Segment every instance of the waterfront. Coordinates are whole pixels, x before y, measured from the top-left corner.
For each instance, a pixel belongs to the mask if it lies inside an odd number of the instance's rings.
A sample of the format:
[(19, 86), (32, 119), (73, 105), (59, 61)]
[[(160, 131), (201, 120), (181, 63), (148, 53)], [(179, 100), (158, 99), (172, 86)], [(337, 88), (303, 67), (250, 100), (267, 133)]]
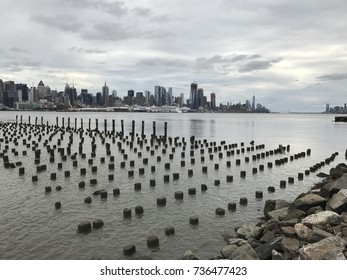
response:
[[(265, 144), (265, 149), (242, 153), (227, 157), (225, 153), (221, 159), (216, 152), (210, 160), (206, 149), (204, 163), (200, 162), (199, 148), (194, 152), (195, 164), (190, 163), (189, 144), (185, 153), (186, 167), (180, 167), (182, 147), (178, 147), (173, 159), (169, 159), (170, 149), (163, 155), (161, 147), (155, 150), (155, 157), (151, 157), (148, 151), (142, 150), (142, 157), (148, 157), (150, 161), (148, 165), (157, 167), (154, 175), (146, 167), (144, 176), (136, 173), (130, 180), (125, 172), (131, 169), (137, 171), (144, 164), (130, 148), (125, 146), (129, 158), (124, 160), (118, 152), (116, 144), (112, 144), (112, 153), (115, 157), (114, 181), (108, 181), (107, 176), (110, 172), (107, 167), (108, 158), (103, 166), (99, 159), (106, 156), (105, 148), (98, 149), (94, 165), (98, 166), (98, 174), (92, 174), (88, 160), (90, 153), (90, 139), (86, 138), (84, 148), (88, 159), (78, 158), (78, 167), (73, 167), (71, 160), (63, 162), (63, 169), (57, 171), (57, 162), (51, 164), (48, 157), (41, 161), (47, 165), (47, 171), (39, 174), (39, 180), (35, 184), (31, 180), (31, 174), (36, 174), (33, 157), (18, 157), (26, 168), (26, 176), (18, 176), (18, 170), (0, 168), (2, 180), (1, 227), (2, 232), (0, 258), (6, 259), (124, 259), (122, 248), (129, 244), (135, 244), (138, 258), (149, 257), (155, 259), (179, 259), (188, 248), (204, 259), (217, 256), (225, 243), (222, 235), (232, 235), (235, 227), (247, 222), (257, 221), (266, 199), (283, 198), (289, 200), (306, 191), (319, 179), (313, 174), (306, 176), (302, 182), (297, 180), (297, 174), (335, 153), (340, 153), (335, 162), (344, 161), (347, 131), (344, 123), (334, 123), (330, 115), (219, 114), (91, 113), (0, 112), (0, 121), (15, 121), (15, 115), (22, 116), (25, 122), (30, 114), (32, 124), (36, 116), (54, 125), (57, 118), (70, 118), (73, 125), (74, 118), (83, 119), (85, 129), (91, 117), (93, 128), (98, 118), (100, 130), (104, 129), (102, 120), (107, 119), (109, 124), (115, 119), (119, 131), (120, 121), (124, 120), (126, 134), (130, 131), (132, 120), (136, 122), (136, 132), (140, 133), (141, 121), (145, 121), (145, 133), (148, 139), (152, 130), (152, 122), (156, 121), (158, 135), (163, 134), (164, 122), (168, 122), (168, 137), (185, 137), (187, 142), (192, 135), (197, 140), (206, 139), (219, 145), (222, 140), (228, 144), (237, 143), (240, 150), (242, 141), (247, 148), (252, 140), (258, 145)], [(76, 233), (78, 222), (103, 218), (105, 226), (86, 235)], [(115, 186), (120, 188), (122, 195), (113, 198), (111, 193), (106, 201), (94, 196), (90, 206), (83, 203), (85, 197), (102, 188), (112, 191)], [(291, 146), (288, 155), (278, 154), (246, 163), (244, 159), (258, 153), (278, 148), (279, 144)], [(306, 151), (312, 149), (311, 155), (273, 168), (266, 168), (267, 162)], [(144, 206), (144, 216), (133, 215), (132, 219), (123, 219), (123, 209), (127, 207), (133, 208), (137, 205)], [(146, 239), (151, 234), (159, 235), (160, 250), (153, 252), (146, 247)], [(97, 187), (88, 186), (82, 190), (78, 188), (78, 182), (98, 177)], [(278, 187), (280, 180), (287, 180), (289, 176), (295, 177), (295, 183), (283, 188)], [(62, 185), (62, 191), (45, 194), (44, 187)], [(166, 207), (156, 206), (156, 198), (162, 196), (167, 198)], [(175, 226), (175, 236), (165, 236), (165, 228), (171, 225)], [(199, 226), (191, 226), (188, 218), (192, 216), (199, 216)], [(175, 191), (184, 191), (184, 201), (174, 200)], [(214, 214), (217, 207), (226, 209), (226, 214), (221, 217)], [(235, 212), (227, 210), (228, 202), (236, 202), (237, 208)], [(248, 197), (248, 206), (242, 206), (238, 204), (240, 197)], [(252, 175), (252, 168), (261, 166), (265, 165), (265, 170)], [(261, 200), (255, 198), (255, 191), (263, 191), (265, 196)], [(57, 172), (57, 181), (52, 182), (49, 178), (50, 172)], [(142, 191), (134, 191), (134, 184), (142, 181)], [(191, 186), (197, 189), (196, 195), (188, 195), (187, 191)], [(82, 179), (79, 170), (84, 166), (88, 172)], [(181, 175), (178, 181), (171, 180), (174, 171)], [(156, 188), (149, 187), (149, 179), (156, 179)], [(62, 208), (56, 211), (53, 204), (61, 200)], [(200, 184), (208, 185), (207, 192), (200, 192)], [(225, 183), (226, 175), (233, 175), (233, 182)], [(63, 175), (64, 170), (71, 170), (71, 176), (67, 179)], [(325, 166), (317, 172), (328, 172), (332, 166)], [(268, 186), (274, 186), (276, 190), (273, 194), (267, 192)], [(170, 175), (170, 182), (163, 183), (163, 175)], [(246, 178), (240, 178), (241, 169), (247, 172)], [(119, 167), (122, 161), (126, 162), (126, 171)], [(208, 174), (201, 172), (201, 166), (207, 166)], [(194, 177), (187, 176), (187, 169), (193, 170)], [(171, 163), (170, 171), (164, 168), (164, 163)], [(129, 166), (130, 160), (135, 160), (135, 168)], [(221, 182), (220, 187), (213, 184), (218, 178)], [(78, 151), (76, 136), (73, 151)], [(161, 163), (156, 161), (157, 154), (162, 157)], [(96, 143), (102, 148), (101, 140), (97, 138)], [(242, 161), (240, 165), (234, 164), (238, 158)], [(220, 164), (218, 171), (213, 167), (216, 163)], [(68, 143), (66, 134), (62, 145)], [(226, 167), (226, 161), (230, 161), (232, 166)], [(16, 150), (20, 152), (25, 148), (20, 146)]]

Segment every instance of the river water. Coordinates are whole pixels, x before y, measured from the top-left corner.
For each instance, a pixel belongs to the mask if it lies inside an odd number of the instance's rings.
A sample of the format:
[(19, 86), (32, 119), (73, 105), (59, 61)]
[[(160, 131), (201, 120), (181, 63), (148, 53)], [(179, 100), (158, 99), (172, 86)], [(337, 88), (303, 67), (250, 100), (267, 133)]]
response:
[[(76, 117), (78, 128), (83, 123), (84, 129), (88, 128), (89, 118), (93, 129), (98, 119), (99, 130), (104, 130), (104, 119), (108, 122), (107, 130), (111, 129), (112, 120), (115, 120), (117, 132), (123, 119), (125, 134), (130, 139), (131, 124), (135, 120), (135, 132), (141, 134), (141, 122), (145, 121), (145, 132), (148, 142), (141, 148), (135, 140), (133, 148), (120, 138), (106, 138), (105, 142), (110, 144), (111, 154), (115, 159), (115, 170), (109, 170), (110, 158), (99, 136), (95, 136), (96, 156), (91, 158), (91, 137), (84, 134), (83, 152), (87, 155), (85, 159), (77, 155), (78, 166), (74, 166), (69, 156), (65, 162), (56, 150), (54, 162), (50, 162), (44, 143), (48, 135), (43, 136), (40, 143), (37, 134), (30, 139), (24, 134), (16, 147), (13, 142), (0, 142), (2, 152), (8, 148), (6, 154), (11, 162), (21, 161), (25, 171), (25, 175), (19, 175), (18, 168), (5, 168), (1, 161), (0, 170), (1, 181), (0, 226), (0, 259), (108, 259), (147, 258), (164, 260), (180, 258), (188, 248), (202, 259), (214, 258), (226, 243), (222, 237), (235, 234), (234, 228), (244, 223), (260, 221), (265, 200), (278, 198), (292, 200), (301, 193), (306, 191), (320, 180), (315, 174), (322, 172), (328, 173), (330, 168), (345, 160), (344, 154), (347, 147), (347, 123), (333, 123), (333, 115), (309, 114), (248, 114), (192, 113), (183, 114), (169, 113), (143, 113), (73, 112), (69, 113), (51, 112), (0, 112), (0, 121), (7, 122), (28, 121), (41, 123), (41, 116), (44, 124), (55, 125), (57, 116), (60, 125), (70, 117), (70, 125), (74, 127)], [(183, 143), (172, 151), (173, 144), (168, 146), (163, 154), (164, 144), (150, 147), (150, 135), (153, 131), (153, 121), (156, 121), (156, 135), (163, 135), (166, 121), (168, 137), (179, 137), (178, 142), (182, 143), (183, 137), (187, 143), (185, 151)], [(80, 221), (91, 221), (102, 218), (104, 225), (101, 229), (93, 229), (88, 235), (75, 232)], [(37, 173), (32, 148), (22, 144), (22, 139), (27, 139), (27, 144), (35, 140), (41, 152), (41, 165), (45, 164), (48, 170)], [(319, 162), (323, 161), (334, 153), (339, 153), (334, 162), (298, 180), (297, 175)], [(311, 154), (276, 167), (275, 160), (296, 155), (311, 148)], [(160, 250), (153, 251), (148, 248), (146, 242), (148, 236), (154, 234), (159, 237)], [(277, 149), (280, 144), (285, 146), (290, 145), (290, 151), (285, 154), (274, 154), (259, 158), (260, 154)], [(130, 244), (136, 245), (136, 254), (130, 258), (123, 255), (123, 247)], [(79, 133), (71, 133), (72, 138), (71, 153), (78, 153)], [(189, 139), (192, 135), (201, 143), (191, 156)], [(92, 194), (95, 190), (105, 189), (109, 193), (106, 200)], [(279, 181), (294, 177), (294, 184), (287, 184), (285, 188), (280, 188)], [(63, 134), (60, 147), (67, 148), (70, 133)], [(128, 220), (123, 218), (123, 208), (132, 208), (132, 217)], [(175, 226), (175, 235), (165, 236), (165, 229), (169, 226)], [(144, 207), (144, 215), (135, 215), (134, 210), (138, 204)], [(166, 206), (157, 206), (157, 197), (167, 197)], [(191, 216), (199, 217), (199, 225), (193, 226), (188, 222)], [(175, 191), (184, 191), (184, 200), (175, 200)], [(224, 216), (216, 216), (215, 211), (218, 206), (226, 210)], [(49, 144), (53, 147), (61, 136), (58, 132)], [(114, 197), (111, 191), (117, 186), (120, 190), (120, 196)], [(248, 206), (239, 204), (240, 197), (248, 198)], [(236, 202), (236, 211), (227, 210), (230, 202)], [(134, 184), (139, 182), (143, 185), (140, 191), (134, 191)], [(263, 199), (256, 199), (255, 191), (263, 191)], [(85, 204), (83, 199), (88, 196), (92, 196), (92, 204)], [(197, 189), (195, 195), (188, 195), (188, 187)], [(129, 158), (125, 159), (122, 151), (117, 148), (119, 142)], [(80, 180), (87, 184), (83, 190), (78, 187)], [(50, 173), (57, 173), (57, 180), (50, 180)], [(206, 184), (208, 188), (206, 192), (201, 191), (200, 184)], [(149, 183), (151, 179), (156, 179), (156, 187), (151, 187)], [(254, 141), (254, 150), (247, 151), (251, 141)], [(81, 175), (80, 168), (87, 168), (87, 175)], [(170, 182), (163, 182), (164, 175), (170, 175)], [(233, 176), (233, 182), (226, 182), (226, 175)], [(275, 193), (268, 192), (268, 186), (275, 186)], [(61, 202), (61, 209), (55, 210), (56, 201)], [(173, 180), (173, 173), (179, 173), (179, 180)], [(38, 175), (38, 182), (32, 182), (32, 175)], [(90, 179), (97, 179), (97, 185), (90, 185)], [(52, 192), (45, 193), (46, 186), (52, 186)], [(128, 177), (128, 170), (134, 170), (134, 176)], [(71, 171), (71, 177), (64, 177), (65, 171)], [(246, 171), (246, 178), (241, 178), (240, 171)], [(0, 139), (8, 135), (1, 129)], [(273, 162), (273, 168), (267, 168), (267, 162)], [(164, 168), (164, 163), (170, 163), (170, 170)], [(149, 158), (148, 165), (143, 163), (143, 158)], [(92, 166), (97, 166), (97, 172), (91, 172)], [(202, 166), (207, 167), (208, 173), (202, 172)], [(193, 170), (193, 176), (188, 176), (188, 169)], [(110, 174), (114, 175), (114, 181), (107, 179)], [(59, 185), (63, 188), (60, 192), (54, 188)], [(139, 168), (144, 168), (144, 174), (139, 174)], [(215, 180), (220, 180), (220, 186), (215, 186)], [(257, 168), (258, 172), (252, 175), (253, 168)], [(130, 166), (130, 160), (134, 160), (134, 167)], [(62, 169), (57, 168), (58, 163), (62, 163)], [(121, 162), (125, 162), (125, 168), (121, 168)], [(264, 164), (264, 172), (258, 169)], [(151, 172), (151, 166), (155, 166), (155, 172)], [(157, 156), (161, 156), (161, 161), (157, 162)], [(103, 156), (106, 163), (100, 163)], [(93, 158), (93, 165), (87, 162)], [(183, 159), (186, 166), (180, 166)], [(215, 164), (219, 164), (219, 169), (215, 169)], [(235, 164), (238, 158), (241, 165)], [(220, 145), (223, 140), (227, 146)], [(259, 156), (253, 161), (253, 155)], [(204, 148), (204, 155), (199, 151)], [(226, 155), (233, 150), (233, 155)], [(202, 163), (201, 156), (206, 157)]]

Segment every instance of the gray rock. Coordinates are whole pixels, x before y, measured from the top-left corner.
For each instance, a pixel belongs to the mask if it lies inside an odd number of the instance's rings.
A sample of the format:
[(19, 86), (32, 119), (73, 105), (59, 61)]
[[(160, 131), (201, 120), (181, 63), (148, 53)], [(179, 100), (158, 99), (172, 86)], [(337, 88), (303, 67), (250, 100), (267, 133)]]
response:
[(322, 207), (318, 206), (314, 207), (313, 207), (308, 210), (307, 213), (309, 215), (324, 211), (324, 209)]
[(252, 247), (247, 243), (243, 245), (234, 250), (230, 256), (229, 255), (229, 259), (236, 260), (259, 260), (259, 259), (256, 253)]
[(325, 238), (330, 237), (334, 237), (334, 235), (317, 227), (313, 227), (311, 231), (308, 235), (307, 241), (310, 243), (313, 243), (318, 242)]
[(347, 189), (342, 189), (329, 200), (326, 206), (326, 209), (335, 211), (336, 212), (340, 214), (346, 210), (347, 210)]
[(334, 225), (338, 225), (341, 221), (341, 217), (336, 213), (332, 211), (326, 210), (328, 211), (325, 211), (310, 215), (302, 219), (301, 223), (307, 224), (318, 225), (328, 225), (326, 224)]
[(200, 258), (190, 250), (188, 249), (184, 254), (182, 258), (184, 260), (200, 260)]
[(294, 228), (296, 233), (299, 238), (303, 240), (307, 240), (309, 235), (312, 230), (313, 229), (311, 229), (303, 224), (301, 223), (299, 223), (294, 226)]
[(316, 175), (316, 176), (320, 178), (324, 178), (329, 177), (329, 175), (325, 173), (321, 172)]
[(261, 237), (260, 242), (263, 243), (268, 243), (272, 242), (275, 238), (275, 232), (273, 231), (268, 231)]
[(284, 260), (283, 254), (275, 250), (272, 250), (272, 258), (270, 259), (275, 260)]
[(326, 203), (326, 199), (316, 194), (309, 193), (304, 196), (294, 201), (289, 208), (290, 209), (298, 209), (306, 212), (311, 208), (317, 206), (321, 206), (319, 207), (325, 208)]
[(247, 243), (249, 243), (253, 249), (254, 249), (260, 246), (261, 245), (263, 244), (257, 239), (251, 238), (250, 237), (247, 241)]
[(286, 236), (291, 237), (295, 236), (296, 234), (295, 228), (294, 227), (290, 227), (286, 226), (285, 227), (281, 227), (281, 233)]
[(282, 238), (280, 237), (278, 238), (277, 238), (268, 243), (263, 244), (254, 249), (258, 256), (260, 260), (268, 260), (272, 258), (272, 251), (278, 249), (276, 248), (280, 248), (279, 245), (280, 242)]
[(283, 250), (288, 252), (290, 253), (294, 253), (298, 251), (299, 249), (299, 240), (295, 238), (287, 237), (283, 237), (282, 240), (282, 246)]
[(299, 251), (299, 259), (302, 260), (346, 260), (346, 257), (344, 256), (345, 248), (346, 244), (347, 246), (347, 241), (339, 237), (329, 237), (322, 240), (316, 243), (310, 244), (302, 247)]
[(288, 207), (291, 203), (287, 201), (279, 199), (277, 200), (269, 200), (265, 201), (264, 211), (264, 215), (267, 216), (268, 213), (272, 211), (282, 209), (280, 208)]
[(246, 239), (246, 240), (250, 238), (254, 238), (256, 239), (260, 237), (262, 233), (263, 229), (260, 227), (256, 226), (252, 224), (245, 224), (238, 228), (237, 231), (237, 235), (242, 238)]
[(237, 249), (238, 247), (237, 245), (233, 244), (231, 245), (227, 245), (222, 248), (221, 253), (222, 257), (226, 259), (229, 259), (229, 257), (233, 251)]
[(347, 166), (345, 164), (341, 163), (339, 164), (334, 168), (331, 168), (329, 174), (334, 178), (338, 178), (345, 174), (346, 172), (347, 174)]
[(228, 245), (233, 245), (233, 244), (239, 247), (240, 246), (245, 244), (248, 242), (244, 239), (240, 238), (232, 238), (228, 240)]
[(288, 206), (280, 209), (272, 211), (268, 213), (268, 218), (272, 219), (276, 219), (280, 221), (290, 220), (296, 218), (301, 218), (305, 216), (306, 214), (306, 212), (296, 209), (289, 210)]

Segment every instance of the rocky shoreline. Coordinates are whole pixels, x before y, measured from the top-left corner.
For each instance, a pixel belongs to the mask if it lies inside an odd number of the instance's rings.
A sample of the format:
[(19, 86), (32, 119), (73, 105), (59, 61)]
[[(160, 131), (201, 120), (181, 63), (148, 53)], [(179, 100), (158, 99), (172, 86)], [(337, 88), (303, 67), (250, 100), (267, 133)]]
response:
[[(213, 259), (250, 260), (347, 260), (346, 248), (347, 244), (347, 164), (341, 163), (335, 167), (331, 168), (329, 174), (320, 173), (316, 176), (323, 177), (322, 181), (313, 186), (307, 193), (300, 194), (294, 201), (276, 200), (266, 200), (264, 208), (264, 216), (261, 222), (254, 224), (245, 224), (236, 228), (234, 237), (226, 238), (227, 245), (221, 249), (220, 255)], [(200, 259), (189, 249), (181, 259)]]

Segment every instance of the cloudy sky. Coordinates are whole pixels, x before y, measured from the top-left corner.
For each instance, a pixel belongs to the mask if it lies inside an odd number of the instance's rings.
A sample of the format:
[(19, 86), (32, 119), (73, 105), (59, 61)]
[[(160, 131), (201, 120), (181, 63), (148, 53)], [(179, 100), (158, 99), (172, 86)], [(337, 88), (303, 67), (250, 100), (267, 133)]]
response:
[(324, 111), (326, 103), (343, 106), (347, 101), (347, 0), (316, 1), (312, 0), (173, 0), (132, 0), (124, 1), (102, 0), (1, 0), (0, 35), (0, 79), (37, 85), (40, 80), (53, 89), (63, 90), (66, 82), (74, 82), (77, 89), (88, 88), (91, 93), (98, 93), (106, 80), (111, 90), (116, 89), (119, 96), (124, 96), (129, 88), (138, 91), (149, 90), (153, 92), (155, 85), (173, 88), (174, 96), (183, 92), (188, 99), (190, 83), (197, 82), (208, 96), (213, 90), (216, 94), (218, 103), (222, 102), (243, 103), (254, 94), (257, 101), (273, 111)]

